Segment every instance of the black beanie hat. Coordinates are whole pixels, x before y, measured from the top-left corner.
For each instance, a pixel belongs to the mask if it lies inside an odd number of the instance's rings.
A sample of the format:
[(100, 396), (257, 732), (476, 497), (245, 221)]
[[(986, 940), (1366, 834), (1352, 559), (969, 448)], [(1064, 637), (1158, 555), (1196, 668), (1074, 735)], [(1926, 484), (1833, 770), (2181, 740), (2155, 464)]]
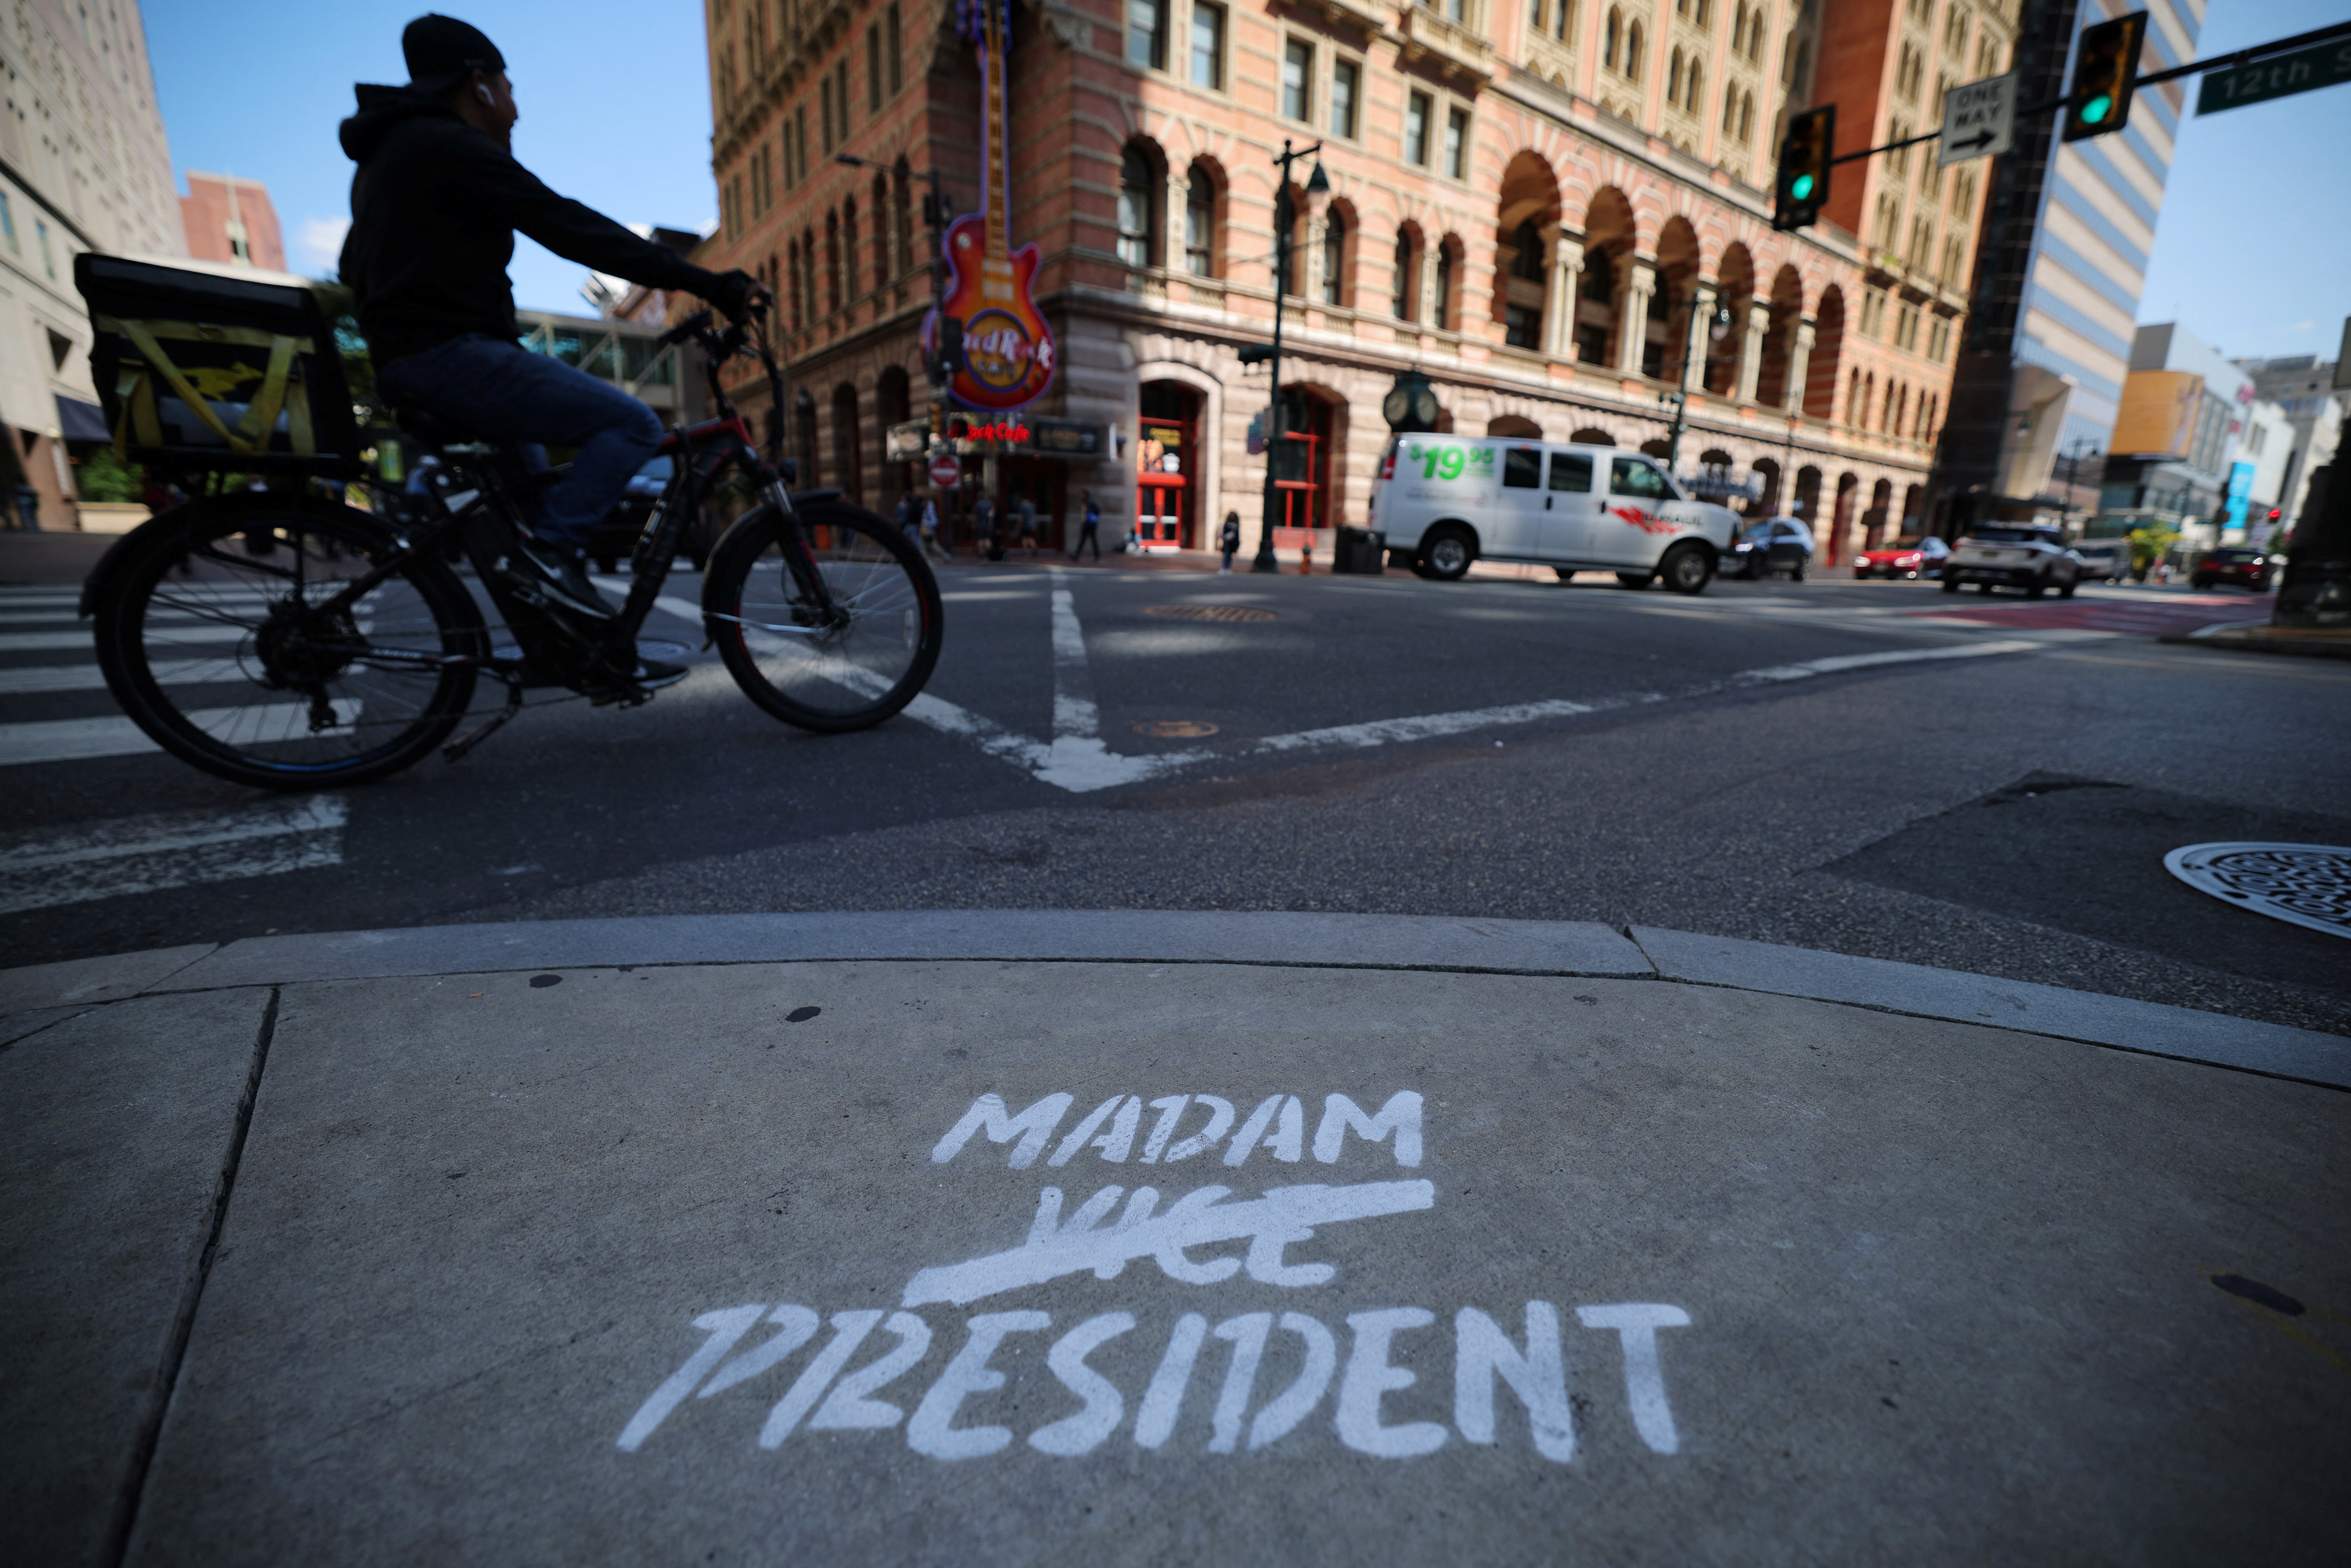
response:
[(475, 70), (492, 72), (504, 70), (506, 62), (493, 43), (477, 28), (453, 17), (429, 13), (410, 22), (402, 32), (402, 46), (413, 89), (437, 94), (452, 89)]

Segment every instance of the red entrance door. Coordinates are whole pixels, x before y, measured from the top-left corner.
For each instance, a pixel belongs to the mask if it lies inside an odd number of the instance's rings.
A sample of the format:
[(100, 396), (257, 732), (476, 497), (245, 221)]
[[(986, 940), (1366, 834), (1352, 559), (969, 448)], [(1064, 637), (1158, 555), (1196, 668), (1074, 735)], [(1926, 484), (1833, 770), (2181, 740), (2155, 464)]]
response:
[(1191, 547), (1195, 530), (1195, 488), (1191, 482), (1197, 455), (1196, 421), (1188, 419), (1145, 418), (1139, 425), (1135, 534), (1141, 549), (1146, 551), (1173, 551)]

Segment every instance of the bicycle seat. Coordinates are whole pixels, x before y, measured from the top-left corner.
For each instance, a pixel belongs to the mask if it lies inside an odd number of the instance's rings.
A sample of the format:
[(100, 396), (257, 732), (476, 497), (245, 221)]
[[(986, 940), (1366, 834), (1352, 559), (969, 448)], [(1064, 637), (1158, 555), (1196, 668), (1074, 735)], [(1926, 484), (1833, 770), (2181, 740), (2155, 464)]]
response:
[(428, 446), (438, 447), (463, 444), (496, 444), (487, 437), (467, 429), (456, 423), (415, 407), (403, 407), (392, 410), (394, 424), (405, 434)]

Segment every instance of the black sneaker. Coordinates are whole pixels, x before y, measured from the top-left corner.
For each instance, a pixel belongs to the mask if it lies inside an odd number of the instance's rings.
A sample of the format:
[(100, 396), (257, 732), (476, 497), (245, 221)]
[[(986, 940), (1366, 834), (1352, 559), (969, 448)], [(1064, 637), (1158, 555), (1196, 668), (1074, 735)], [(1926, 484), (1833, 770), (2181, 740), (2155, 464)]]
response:
[(610, 620), (616, 614), (588, 578), (584, 556), (569, 556), (557, 547), (527, 538), (520, 541), (519, 553), (533, 570), (546, 593), (557, 607), (588, 617)]
[(653, 692), (681, 681), (688, 672), (687, 665), (639, 658), (625, 677), (601, 664), (578, 687), (598, 706), (619, 700), (631, 706)]

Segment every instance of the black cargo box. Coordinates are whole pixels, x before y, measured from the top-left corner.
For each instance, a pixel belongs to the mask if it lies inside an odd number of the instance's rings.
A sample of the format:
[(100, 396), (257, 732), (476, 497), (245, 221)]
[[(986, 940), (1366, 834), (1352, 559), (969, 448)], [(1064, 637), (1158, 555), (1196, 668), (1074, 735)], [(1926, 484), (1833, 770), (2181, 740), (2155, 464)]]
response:
[(359, 472), (360, 438), (331, 328), (310, 288), (229, 277), (86, 252), (75, 259), (75, 281), (89, 309), (95, 337), (90, 357), (94, 382), (118, 448), (128, 460), (171, 471), (200, 470), (351, 476)]

